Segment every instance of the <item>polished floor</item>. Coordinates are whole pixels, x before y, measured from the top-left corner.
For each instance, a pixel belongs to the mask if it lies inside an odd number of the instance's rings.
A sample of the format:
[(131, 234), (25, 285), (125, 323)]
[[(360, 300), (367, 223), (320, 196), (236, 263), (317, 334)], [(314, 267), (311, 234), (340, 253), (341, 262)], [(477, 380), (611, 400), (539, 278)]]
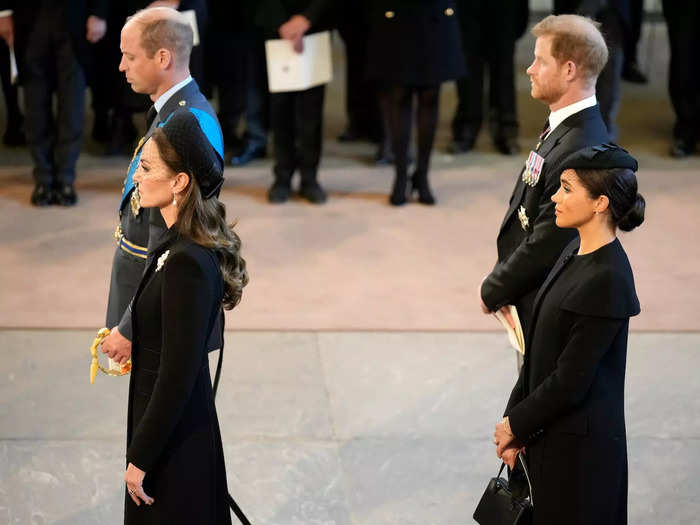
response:
[[(230, 489), (256, 525), (456, 525), (468, 522), (486, 483), (499, 467), (490, 438), (515, 378), (515, 358), (493, 319), (479, 313), (475, 289), (495, 260), (495, 237), (516, 174), (526, 153), (510, 159), (497, 154), (485, 132), (473, 152), (459, 157), (444, 153), (455, 103), (454, 85), (443, 88), (441, 118), (431, 176), (439, 204), (435, 209), (413, 204), (395, 210), (386, 204), (392, 169), (371, 166), (372, 144), (340, 144), (334, 139), (344, 126), (342, 47), (337, 46), (336, 78), (328, 89), (322, 181), (331, 194), (327, 205), (315, 208), (296, 199), (284, 206), (269, 206), (264, 199), (272, 162), (263, 160), (241, 169), (227, 168), (223, 198), (231, 218), (237, 217), (252, 278), (241, 305), (229, 315), (225, 364), (218, 402)], [(88, 141), (79, 163), (77, 208), (30, 208), (31, 163), (26, 150), (0, 150), (0, 524), (119, 524), (122, 520), (127, 379), (100, 376), (92, 387), (88, 381), (89, 347), (96, 329), (103, 325), (118, 195), (128, 159), (96, 156), (97, 145)], [(649, 202), (644, 227), (621, 238), (633, 264), (643, 313), (633, 321), (628, 357), (627, 410), (630, 471), (630, 524), (696, 524), (700, 513), (695, 480), (700, 474), (700, 385), (696, 377), (700, 362), (700, 276), (697, 226), (700, 222), (700, 156), (674, 161), (667, 157), (673, 117), (665, 90), (668, 53), (664, 25), (646, 25), (640, 57), (652, 80), (647, 86), (624, 85), (620, 142), (640, 159), (639, 186)], [(531, 55), (532, 38), (519, 42), (519, 105), (522, 122), (521, 143), (525, 152), (534, 141), (547, 112), (529, 97), (523, 71)]]

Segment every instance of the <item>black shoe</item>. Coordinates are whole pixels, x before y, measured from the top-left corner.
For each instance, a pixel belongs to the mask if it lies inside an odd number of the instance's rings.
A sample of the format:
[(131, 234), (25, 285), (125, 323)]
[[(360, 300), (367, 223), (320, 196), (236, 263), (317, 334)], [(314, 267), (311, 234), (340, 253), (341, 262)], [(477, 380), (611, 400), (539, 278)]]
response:
[(271, 203), (282, 203), (287, 202), (291, 194), (291, 189), (289, 183), (277, 182), (277, 181), (268, 189), (268, 201)]
[(396, 177), (393, 184), (392, 191), (389, 197), (389, 201), (391, 205), (395, 206), (399, 206), (404, 205), (407, 201), (407, 180), (405, 176), (403, 177)]
[(262, 158), (266, 157), (266, 151), (264, 147), (260, 146), (252, 146), (248, 145), (240, 154), (236, 155), (231, 158), (231, 166), (242, 166), (247, 164), (255, 159)]
[(670, 153), (671, 156), (675, 158), (683, 158), (688, 156), (695, 151), (695, 144), (691, 141), (679, 138), (675, 138), (673, 142)]
[(327, 194), (317, 181), (313, 181), (302, 184), (299, 191), (300, 195), (311, 203), (316, 204), (322, 204), (326, 202), (327, 198)]
[(77, 203), (77, 195), (74, 188), (73, 184), (61, 184), (58, 189), (54, 191), (55, 199), (55, 203), (59, 205), (68, 207), (73, 206)]
[(31, 204), (35, 206), (42, 207), (47, 206), (53, 203), (53, 193), (49, 186), (45, 184), (39, 183), (34, 185), (35, 186), (30, 199)]
[(623, 69), (622, 76), (623, 80), (633, 83), (642, 84), (646, 84), (648, 80), (647, 76), (642, 72), (636, 62), (629, 62), (631, 63), (626, 63)]
[(517, 138), (513, 137), (499, 137), (494, 140), (494, 143), (499, 152), (505, 155), (514, 155), (520, 153), (520, 147)]
[(436, 201), (431, 191), (428, 183), (427, 176), (422, 177), (414, 175), (411, 179), (411, 194), (417, 193), (419, 202), (426, 205), (435, 205)]
[(449, 144), (447, 149), (449, 153), (454, 154), (458, 154), (465, 153), (473, 149), (475, 143), (475, 139), (471, 138), (464, 139), (455, 139)]

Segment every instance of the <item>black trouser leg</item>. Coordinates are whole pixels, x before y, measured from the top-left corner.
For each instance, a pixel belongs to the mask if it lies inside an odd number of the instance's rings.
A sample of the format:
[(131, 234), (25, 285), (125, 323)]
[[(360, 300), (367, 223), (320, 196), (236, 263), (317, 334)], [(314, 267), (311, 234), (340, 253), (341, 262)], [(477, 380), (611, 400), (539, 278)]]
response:
[(273, 169), (276, 183), (289, 184), (297, 165), (296, 150), (295, 144), (296, 140), (295, 131), (295, 109), (297, 92), (286, 92), (284, 93), (272, 93), (270, 97), (271, 113), (271, 122), (274, 139), (275, 164)]
[(629, 36), (625, 39), (624, 52), (625, 64), (637, 63), (637, 49), (641, 35), (641, 30), (643, 22), (644, 6), (644, 0), (630, 0), (630, 12), (631, 16)]
[(492, 115), (492, 135), (497, 140), (505, 138), (515, 138), (518, 134), (518, 124), (515, 87), (514, 63), (515, 45), (515, 3), (511, 0), (502, 0), (498, 2), (489, 0), (489, 5), (484, 8), (487, 14), (484, 20), (489, 20), (493, 30), (490, 35), (488, 44), (484, 45), (484, 50), (488, 58), (489, 70), (489, 105)]
[(599, 76), (596, 87), (596, 93), (602, 116), (608, 130), (609, 140), (614, 143), (617, 139), (618, 129), (616, 121), (620, 105), (621, 78), (624, 61), (624, 56), (622, 34), (622, 29), (618, 15), (611, 10), (607, 10), (600, 18), (602, 30), (606, 36), (609, 52), (608, 62)]
[(295, 112), (296, 133), (298, 140), (299, 153), (298, 155), (302, 184), (316, 181), (322, 146), (323, 116), (323, 106), (325, 91), (325, 85), (320, 85), (297, 93)]
[(352, 132), (375, 139), (380, 139), (382, 132), (382, 125), (380, 116), (378, 98), (374, 84), (366, 78), (365, 72), (368, 51), (367, 46), (368, 27), (357, 19), (353, 19), (339, 26), (339, 32), (345, 44), (346, 58), (346, 109), (348, 121), (348, 127)]
[[(473, 141), (477, 136), (483, 120), (483, 91), (485, 56), (482, 28), (482, 9), (480, 0), (461, 0), (458, 5), (459, 16), (463, 50), (467, 75), (457, 80), (458, 106), (452, 124), (453, 137), (455, 141)], [(488, 45), (493, 44), (489, 41)]]
[(237, 149), (237, 128), (246, 106), (247, 70), (246, 66), (247, 56), (251, 51), (251, 39), (249, 35), (243, 33), (211, 32), (209, 36), (208, 43), (217, 60), (213, 62), (212, 74), (213, 82), (218, 87), (219, 104), (218, 119), (219, 119), (227, 148)]
[(250, 146), (265, 148), (267, 145), (269, 129), (269, 97), (267, 79), (266, 61), (263, 36), (256, 33), (253, 37), (252, 49), (248, 59), (248, 75), (246, 117), (246, 140)]
[(2, 89), (5, 101), (7, 114), (7, 125), (8, 129), (13, 126), (20, 126), (22, 122), (22, 117), (18, 102), (18, 90), (16, 85), (12, 85), (10, 74), (10, 58), (9, 49), (4, 40), (0, 39), (0, 80), (2, 84)]
[(436, 130), (438, 119), (438, 110), (440, 86), (421, 87), (416, 89), (417, 95), (417, 110), (416, 114), (418, 147), (417, 150), (417, 161), (415, 177), (415, 183), (427, 182), (427, 177), (429, 166)]
[(700, 135), (700, 71), (697, 66), (697, 51), (700, 47), (700, 37), (696, 29), (700, 26), (700, 5), (694, 0), (666, 0), (662, 3), (667, 25), (671, 52), (669, 72), (669, 90), (672, 104), (676, 114), (676, 122), (674, 126), (674, 137), (693, 144)]
[(55, 174), (58, 183), (67, 184), (74, 184), (76, 164), (82, 147), (82, 139), (85, 110), (85, 74), (74, 53), (70, 35), (66, 32), (60, 31), (54, 43), (55, 47), (54, 51), (57, 69), (57, 102), (56, 141), (54, 149)]
[(35, 183), (52, 186), (54, 182), (53, 149), (53, 132), (54, 124), (51, 104), (55, 72), (55, 65), (51, 58), (51, 30), (49, 18), (43, 10), (38, 13), (35, 25), (28, 38), (24, 56), (23, 81), (25, 96), (25, 108), (27, 141), (34, 165), (34, 175)]

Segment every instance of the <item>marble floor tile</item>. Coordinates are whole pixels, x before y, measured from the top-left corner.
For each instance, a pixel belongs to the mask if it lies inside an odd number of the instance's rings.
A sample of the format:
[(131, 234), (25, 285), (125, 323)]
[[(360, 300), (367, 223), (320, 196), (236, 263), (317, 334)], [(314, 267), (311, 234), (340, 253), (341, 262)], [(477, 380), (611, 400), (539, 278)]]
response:
[(501, 414), (517, 377), (515, 352), (508, 347), (505, 336), (499, 333), (365, 333), (319, 333), (319, 343), (329, 394), (333, 422), (339, 438), (400, 435), (405, 436), (488, 437)]

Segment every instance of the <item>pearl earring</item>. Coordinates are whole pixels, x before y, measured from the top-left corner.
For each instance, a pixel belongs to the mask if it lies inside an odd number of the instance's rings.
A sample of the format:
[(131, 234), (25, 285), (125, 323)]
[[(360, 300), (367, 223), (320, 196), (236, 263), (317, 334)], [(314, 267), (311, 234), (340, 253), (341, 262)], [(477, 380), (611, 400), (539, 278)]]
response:
[(172, 204), (175, 206), (177, 206), (177, 203), (176, 194), (173, 194), (173, 199)]

